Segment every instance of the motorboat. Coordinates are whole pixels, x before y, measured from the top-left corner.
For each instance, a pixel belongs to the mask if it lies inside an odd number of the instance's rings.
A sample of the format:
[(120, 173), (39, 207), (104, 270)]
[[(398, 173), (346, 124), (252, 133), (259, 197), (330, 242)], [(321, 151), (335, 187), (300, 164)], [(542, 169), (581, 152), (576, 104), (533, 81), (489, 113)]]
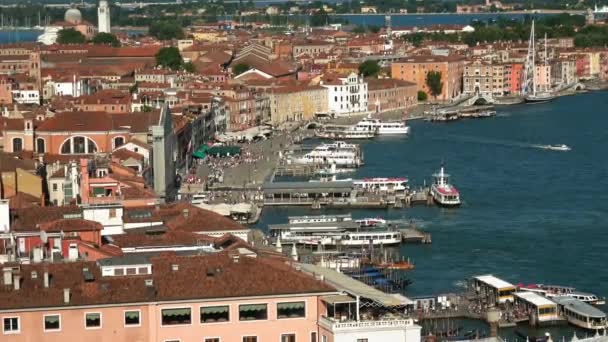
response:
[(359, 122), (354, 126), (354, 130), (360, 131), (364, 131), (375, 132), (379, 135), (389, 135), (408, 134), (411, 128), (402, 121), (394, 121), (384, 122), (378, 119), (366, 118)]
[(434, 201), (439, 205), (445, 207), (455, 207), (460, 205), (461, 203), (458, 190), (453, 185), (449, 183), (449, 175), (444, 172), (444, 166), (442, 165), (438, 173), (433, 174), (434, 181), (430, 189), (431, 195)]
[(570, 151), (571, 149), (572, 148), (567, 145), (563, 144), (558, 144), (554, 145), (539, 145), (536, 147), (543, 149), (557, 151)]
[(548, 102), (554, 100), (557, 96), (553, 95), (549, 93), (538, 93), (536, 94), (532, 94), (524, 96), (524, 99), (526, 103), (543, 103)]

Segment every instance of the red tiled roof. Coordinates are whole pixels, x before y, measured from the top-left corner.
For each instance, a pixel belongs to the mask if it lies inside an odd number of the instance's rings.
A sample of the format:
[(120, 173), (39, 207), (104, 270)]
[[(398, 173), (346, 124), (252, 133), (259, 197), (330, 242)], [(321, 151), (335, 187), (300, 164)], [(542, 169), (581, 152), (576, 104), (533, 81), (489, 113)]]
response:
[(34, 210), (15, 210), (15, 218), (11, 225), (11, 230), (18, 231), (38, 231), (37, 226), (45, 223), (64, 219), (65, 217), (69, 217), (77, 215), (82, 215), (82, 209), (76, 206), (64, 206), (60, 207), (41, 207)]
[[(84, 262), (20, 265), (20, 272), (22, 276), (21, 289), (17, 291), (8, 286), (0, 286), (0, 310), (111, 304), (188, 300), (308, 294), (319, 294), (337, 291), (333, 287), (285, 264), (284, 260), (265, 257), (252, 257), (240, 256), (237, 263), (228, 252), (221, 252), (213, 254), (201, 256), (178, 257), (169, 255), (152, 259), (153, 275), (102, 277), (100, 268), (93, 262)], [(43, 274), (46, 270), (52, 277), (50, 288), (43, 288)], [(83, 268), (87, 268), (94, 278), (93, 282), (85, 282), (83, 275)], [(63, 289), (70, 289), (69, 303), (64, 303)], [(153, 279), (153, 286), (146, 286), (144, 279)], [(34, 270), (38, 275), (35, 280), (30, 276)], [(173, 266), (178, 265), (177, 271)]]

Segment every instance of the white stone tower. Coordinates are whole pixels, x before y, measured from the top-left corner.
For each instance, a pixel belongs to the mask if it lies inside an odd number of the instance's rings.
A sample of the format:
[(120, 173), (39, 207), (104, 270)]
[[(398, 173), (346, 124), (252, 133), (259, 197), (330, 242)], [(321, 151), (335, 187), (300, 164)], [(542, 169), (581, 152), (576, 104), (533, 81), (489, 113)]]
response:
[(100, 0), (98, 10), (98, 32), (101, 33), (110, 33), (111, 31), (110, 16), (110, 9), (107, 1), (105, 0)]

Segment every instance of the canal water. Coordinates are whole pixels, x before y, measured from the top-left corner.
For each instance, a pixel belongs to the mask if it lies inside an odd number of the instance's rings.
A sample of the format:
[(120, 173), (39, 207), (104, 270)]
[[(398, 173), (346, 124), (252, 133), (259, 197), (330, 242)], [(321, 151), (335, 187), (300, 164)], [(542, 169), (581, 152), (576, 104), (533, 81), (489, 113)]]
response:
[[(390, 219), (417, 219), (432, 236), (433, 245), (403, 245), (400, 249), (401, 255), (411, 258), (417, 267), (406, 275), (415, 282), (405, 291), (408, 296), (432, 295), (459, 290), (466, 279), (476, 275), (490, 273), (516, 284), (540, 283), (572, 286), (604, 296), (608, 296), (608, 272), (606, 268), (608, 257), (608, 182), (608, 92), (598, 92), (560, 98), (551, 103), (500, 107), (496, 118), (466, 120), (449, 123), (411, 122), (412, 132), (409, 137), (382, 137), (362, 143), (365, 164), (352, 178), (408, 176), (412, 186), (428, 184), (431, 174), (438, 169), (443, 161), (465, 204), (456, 210), (422, 206), (405, 209), (351, 211), (354, 217), (382, 217)], [(258, 225), (265, 230), (268, 224), (284, 223), (290, 215), (330, 213), (345, 213), (345, 211), (314, 211), (307, 208), (266, 208)], [(536, 145), (567, 144), (573, 149), (569, 153), (541, 149)]]

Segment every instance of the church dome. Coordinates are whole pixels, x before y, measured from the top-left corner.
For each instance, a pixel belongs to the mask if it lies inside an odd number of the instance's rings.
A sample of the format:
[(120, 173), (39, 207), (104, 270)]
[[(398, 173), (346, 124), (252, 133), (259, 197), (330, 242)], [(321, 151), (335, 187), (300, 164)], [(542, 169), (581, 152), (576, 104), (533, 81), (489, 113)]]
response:
[(80, 11), (78, 9), (74, 8), (69, 8), (65, 13), (64, 19), (65, 21), (73, 24), (77, 24), (81, 22), (82, 20), (82, 15)]

